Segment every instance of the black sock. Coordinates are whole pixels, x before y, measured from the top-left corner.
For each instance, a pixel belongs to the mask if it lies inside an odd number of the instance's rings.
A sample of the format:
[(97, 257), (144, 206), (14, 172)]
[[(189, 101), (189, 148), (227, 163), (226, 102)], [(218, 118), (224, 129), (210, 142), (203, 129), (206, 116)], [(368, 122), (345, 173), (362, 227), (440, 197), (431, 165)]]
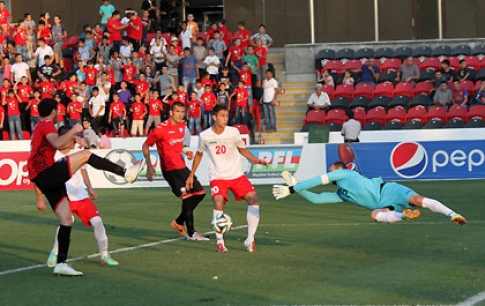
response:
[(179, 215), (176, 219), (176, 223), (180, 225), (184, 225), (186, 221), (186, 215), (185, 211), (189, 208), (190, 200), (190, 198), (187, 198), (182, 200), (182, 204), (181, 211)]
[(195, 195), (189, 198), (187, 211), (186, 212), (186, 219), (187, 231), (190, 236), (192, 236), (195, 231), (194, 220), (194, 211), (195, 209), (202, 200), (204, 198), (205, 194), (200, 194), (202, 195)]
[(199, 195), (195, 195), (191, 197), (191, 201), (190, 206), (193, 212), (195, 209), (198, 205), (203, 199), (205, 196), (205, 194), (201, 194)]
[(59, 246), (58, 255), (58, 262), (61, 263), (66, 262), (70, 243), (71, 226), (68, 226), (60, 225), (58, 235), (58, 242)]
[(125, 169), (119, 165), (112, 162), (105, 158), (100, 157), (94, 154), (91, 154), (88, 160), (88, 164), (95, 168), (99, 170), (104, 170), (116, 174), (120, 176), (124, 176), (125, 172)]

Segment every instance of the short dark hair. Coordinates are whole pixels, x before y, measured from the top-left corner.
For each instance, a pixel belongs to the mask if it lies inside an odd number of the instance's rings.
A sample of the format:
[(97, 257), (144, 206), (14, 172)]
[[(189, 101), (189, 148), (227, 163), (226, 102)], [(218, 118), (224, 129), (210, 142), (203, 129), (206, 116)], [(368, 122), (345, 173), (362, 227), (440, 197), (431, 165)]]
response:
[(106, 135), (106, 128), (104, 127), (100, 127), (98, 131), (98, 133), (102, 135)]
[(58, 131), (58, 135), (61, 136), (67, 134), (67, 132), (72, 128), (68, 125), (64, 125), (64, 126), (59, 127)]
[(174, 111), (175, 107), (181, 107), (185, 108), (184, 104), (183, 104), (180, 102), (175, 102), (171, 105), (170, 110), (173, 111)]
[(346, 164), (340, 161), (338, 161), (333, 163), (329, 166), (333, 166), (337, 168), (338, 169), (347, 169)]
[(51, 114), (54, 109), (57, 109), (58, 102), (52, 98), (46, 98), (42, 100), (41, 101), (38, 106), (39, 114), (42, 117), (47, 117)]
[(441, 63), (446, 65), (449, 66), (450, 66), (450, 61), (446, 59), (441, 62)]
[(228, 111), (228, 109), (226, 105), (218, 104), (213, 107), (212, 112), (213, 115), (217, 115), (220, 111)]
[(346, 110), (346, 114), (349, 119), (353, 119), (354, 117), (354, 112), (351, 110)]

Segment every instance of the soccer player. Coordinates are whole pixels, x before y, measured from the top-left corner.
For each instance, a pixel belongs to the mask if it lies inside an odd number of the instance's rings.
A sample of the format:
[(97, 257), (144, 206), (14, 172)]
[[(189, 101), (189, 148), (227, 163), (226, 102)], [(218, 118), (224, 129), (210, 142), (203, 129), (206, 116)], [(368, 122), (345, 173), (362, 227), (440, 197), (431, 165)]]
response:
[[(69, 180), (73, 174), (87, 163), (97, 169), (108, 171), (125, 177), (127, 181), (134, 182), (144, 165), (144, 161), (137, 165), (129, 165), (126, 169), (94, 154), (89, 150), (84, 150), (54, 162), (54, 156), (57, 149), (62, 150), (70, 147), (73, 140), (84, 148), (83, 140), (76, 135), (84, 130), (80, 124), (76, 124), (65, 135), (59, 136), (54, 126), (58, 117), (57, 102), (53, 99), (44, 99), (39, 104), (39, 113), (41, 118), (33, 133), (31, 141), (31, 153), (28, 160), (28, 168), (30, 179), (46, 197), (59, 221), (59, 228), (58, 237), (59, 245), (58, 262), (54, 269), (54, 274), (75, 276), (82, 275), (81, 271), (77, 271), (66, 263), (68, 253), (72, 223), (72, 215), (67, 198), (67, 191), (65, 182)], [(43, 207), (38, 207), (41, 211)]]
[[(99, 262), (104, 265), (116, 266), (120, 264), (108, 254), (108, 240), (103, 222), (100, 216), (97, 208), (90, 198), (90, 195), (93, 200), (97, 200), (97, 193), (91, 185), (86, 166), (83, 166), (79, 171), (75, 172), (71, 178), (66, 183), (66, 187), (70, 209), (72, 213), (76, 214), (87, 227), (92, 226), (101, 257)], [(53, 248), (47, 260), (47, 266), (53, 268), (57, 263), (59, 245), (57, 235), (59, 228), (58, 226), (55, 237)], [(61, 159), (69, 155), (82, 151), (83, 149), (75, 146), (74, 139), (69, 147), (63, 150), (57, 151), (54, 157), (56, 161)], [(38, 206), (45, 208), (45, 203), (41, 192), (36, 188)], [(67, 125), (58, 129), (59, 136), (65, 135), (70, 129)]]
[[(282, 199), (296, 192), (306, 199), (315, 204), (321, 204), (342, 202), (347, 201), (372, 210), (371, 215), (372, 220), (376, 222), (393, 223), (400, 222), (407, 219), (413, 219), (420, 216), (419, 210), (411, 210), (410, 207), (419, 207), (426, 208), (434, 212), (450, 217), (452, 222), (458, 224), (462, 225), (466, 224), (466, 219), (438, 201), (433, 199), (424, 197), (418, 194), (413, 190), (405, 186), (392, 182), (384, 182), (381, 177), (369, 179), (352, 170), (348, 170), (343, 162), (335, 162), (329, 166), (329, 173), (306, 180), (299, 183), (290, 173), (286, 172), (283, 173), (284, 180), (288, 186), (278, 185), (273, 185), (273, 194), (277, 200)], [(340, 188), (334, 193), (327, 193), (316, 194), (307, 190), (317, 186), (334, 183)]]
[[(156, 144), (158, 153), (161, 161), (160, 163), (163, 175), (165, 179), (172, 189), (173, 194), (182, 199), (182, 206), (180, 215), (171, 222), (171, 227), (182, 236), (187, 237), (188, 240), (210, 240), (196, 232), (194, 226), (194, 211), (197, 206), (205, 196), (205, 192), (201, 184), (197, 179), (192, 179), (193, 183), (190, 188), (186, 188), (186, 181), (191, 171), (186, 166), (182, 153), (185, 153), (188, 159), (193, 159), (193, 152), (184, 147), (184, 138), (186, 131), (186, 122), (184, 121), (185, 111), (184, 105), (180, 102), (176, 102), (171, 105), (170, 115), (169, 119), (158, 125), (154, 130), (150, 132), (142, 147), (143, 155), (150, 160), (150, 147)], [(148, 162), (146, 176), (149, 181), (152, 181), (156, 171), (151, 162)], [(185, 223), (187, 230), (183, 227)]]
[[(237, 201), (244, 199), (248, 204), (247, 216), (248, 228), (248, 234), (244, 244), (249, 252), (255, 252), (255, 246), (254, 238), (259, 222), (260, 217), (259, 212), (259, 199), (253, 186), (244, 174), (241, 168), (241, 161), (240, 154), (247, 158), (253, 163), (267, 166), (267, 162), (256, 157), (246, 148), (240, 136), (239, 132), (236, 128), (227, 126), (229, 116), (229, 112), (226, 106), (222, 105), (216, 105), (212, 111), (212, 116), (214, 120), (214, 125), (204, 131), (200, 134), (199, 147), (194, 159), (192, 170), (186, 182), (186, 188), (189, 189), (194, 186), (194, 175), (201, 161), (204, 152), (208, 153), (210, 161), (209, 168), (209, 175), (212, 199), (214, 203), (213, 218), (223, 213), (223, 209), (228, 200), (228, 191), (231, 190)], [(224, 253), (228, 251), (224, 243), (223, 234), (216, 234), (218, 253)]]

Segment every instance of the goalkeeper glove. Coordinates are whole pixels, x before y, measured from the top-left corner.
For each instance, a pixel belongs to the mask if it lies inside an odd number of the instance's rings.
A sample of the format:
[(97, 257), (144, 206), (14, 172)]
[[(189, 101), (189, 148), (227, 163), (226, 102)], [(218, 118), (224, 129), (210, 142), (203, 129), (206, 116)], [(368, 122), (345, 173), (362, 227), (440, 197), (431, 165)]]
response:
[(281, 174), (283, 178), (283, 183), (284, 183), (289, 186), (293, 186), (297, 184), (298, 182), (294, 176), (289, 172), (287, 171), (283, 171)]
[(294, 191), (293, 187), (290, 187), (282, 185), (274, 185), (273, 188), (273, 194), (276, 200), (279, 200), (287, 197), (291, 194), (295, 192)]

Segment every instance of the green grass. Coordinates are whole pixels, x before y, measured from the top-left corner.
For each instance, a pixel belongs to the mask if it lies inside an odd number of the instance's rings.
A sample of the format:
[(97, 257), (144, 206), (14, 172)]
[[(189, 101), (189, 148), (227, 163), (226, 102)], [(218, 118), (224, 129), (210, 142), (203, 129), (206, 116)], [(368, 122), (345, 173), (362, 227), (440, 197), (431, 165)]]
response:
[[(313, 205), (296, 196), (277, 202), (272, 198), (270, 185), (256, 187), (261, 199), (261, 222), (257, 235), (257, 248), (254, 254), (247, 253), (243, 246), (246, 229), (234, 230), (226, 235), (227, 254), (217, 254), (214, 239), (209, 242), (176, 241), (151, 247), (112, 254), (121, 263), (119, 267), (100, 266), (96, 257), (73, 262), (74, 267), (84, 272), (84, 277), (64, 278), (52, 276), (52, 270), (46, 267), (0, 276), (0, 305), (246, 305), (409, 304), (455, 304), (485, 290), (485, 212), (483, 198), (483, 181), (444, 181), (440, 182), (418, 182), (405, 184), (422, 194), (439, 199), (468, 218), (469, 224), (463, 227), (453, 224), (445, 217), (423, 209), (420, 219), (396, 224), (377, 224), (370, 221), (370, 211), (348, 204)], [(167, 188), (98, 190), (100, 199), (96, 201), (106, 226), (111, 250), (175, 238), (177, 234), (170, 227), (170, 222), (178, 213), (180, 204)], [(50, 251), (57, 221), (52, 211), (36, 212), (33, 192), (0, 192), (0, 272), (45, 262)], [(86, 256), (98, 252), (92, 231), (76, 219), (71, 239), (70, 258)], [(213, 205), (207, 197), (196, 210), (196, 227), (201, 232), (209, 231)], [(237, 227), (246, 223), (246, 203), (236, 203), (231, 199), (226, 208)]]

